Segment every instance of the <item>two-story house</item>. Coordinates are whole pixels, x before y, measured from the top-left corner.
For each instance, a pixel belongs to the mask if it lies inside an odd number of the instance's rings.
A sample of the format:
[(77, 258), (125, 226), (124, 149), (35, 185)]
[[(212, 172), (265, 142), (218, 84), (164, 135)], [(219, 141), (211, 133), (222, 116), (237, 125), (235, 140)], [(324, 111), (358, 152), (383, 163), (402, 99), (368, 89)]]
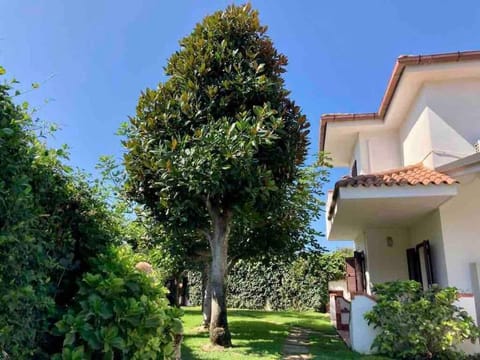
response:
[(330, 154), (334, 166), (351, 168), (351, 174), (338, 180), (329, 195), (327, 206), (327, 235), (329, 240), (354, 240), (355, 256), (349, 267), (347, 282), (352, 296), (346, 328), (353, 348), (361, 352), (368, 352), (376, 332), (365, 323), (362, 315), (373, 306), (372, 285), (388, 281), (416, 279), (426, 287), (434, 283), (444, 286), (455, 286), (463, 293), (458, 302), (476, 319), (480, 311), (480, 50), (445, 54), (400, 56), (397, 60), (378, 112), (355, 114), (325, 114), (321, 120), (320, 149)]

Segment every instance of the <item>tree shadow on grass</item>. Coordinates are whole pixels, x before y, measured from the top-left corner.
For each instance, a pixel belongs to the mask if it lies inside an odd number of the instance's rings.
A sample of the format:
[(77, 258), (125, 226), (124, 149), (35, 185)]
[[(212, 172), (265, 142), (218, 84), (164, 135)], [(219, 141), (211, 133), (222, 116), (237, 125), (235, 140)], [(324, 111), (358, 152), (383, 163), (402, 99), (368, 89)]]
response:
[[(224, 350), (211, 350), (212, 358), (228, 358), (228, 353), (235, 353), (246, 357), (253, 356), (260, 358), (267, 356), (280, 356), (284, 340), (288, 333), (289, 326), (280, 324), (271, 323), (267, 321), (249, 320), (234, 320), (230, 321), (229, 325), (232, 336), (233, 348)], [(195, 359), (194, 349), (187, 344), (194, 342), (203, 342), (206, 346), (208, 343), (208, 333), (201, 332), (192, 334), (186, 334), (184, 343), (182, 347), (182, 358), (187, 359)], [(205, 357), (208, 358), (207, 351), (205, 351)]]
[[(351, 359), (349, 352), (340, 340), (335, 337), (336, 333), (329, 320), (328, 315), (311, 312), (270, 312), (251, 310), (245, 310), (231, 309), (229, 313), (229, 324), (233, 342), (233, 348), (224, 350), (211, 349), (205, 350), (204, 346), (209, 344), (208, 331), (198, 331), (190, 327), (186, 334), (182, 352), (183, 358), (187, 360), (194, 359), (241, 359), (280, 358), (284, 343), (289, 331), (293, 326), (313, 329), (317, 338), (326, 348), (319, 347), (320, 344), (313, 341), (317, 350), (321, 350), (327, 353), (347, 355), (347, 359)], [(190, 325), (192, 317), (198, 317), (200, 323), (201, 316), (198, 309), (191, 309), (185, 308), (185, 314), (190, 317)]]

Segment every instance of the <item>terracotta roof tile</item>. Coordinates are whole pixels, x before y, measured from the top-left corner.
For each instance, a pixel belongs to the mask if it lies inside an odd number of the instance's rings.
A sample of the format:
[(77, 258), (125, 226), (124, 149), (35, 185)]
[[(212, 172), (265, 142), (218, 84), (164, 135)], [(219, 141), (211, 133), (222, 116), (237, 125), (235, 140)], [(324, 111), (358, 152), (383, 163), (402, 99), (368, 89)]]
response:
[(459, 182), (458, 181), (443, 173), (426, 168), (422, 163), (372, 174), (353, 176), (345, 176), (336, 182), (333, 195), (328, 218), (331, 219), (333, 214), (340, 187), (370, 187), (391, 186), (395, 185), (399, 186), (432, 185), (439, 185), (444, 184), (451, 185)]
[(384, 186), (403, 185), (435, 185), (446, 184), (450, 185), (458, 182), (457, 181), (445, 174), (426, 168), (421, 163), (409, 166), (371, 174), (352, 176), (346, 176), (341, 179), (335, 184), (335, 188), (352, 186), (353, 187), (363, 186), (366, 187), (374, 186), (376, 187), (386, 185)]

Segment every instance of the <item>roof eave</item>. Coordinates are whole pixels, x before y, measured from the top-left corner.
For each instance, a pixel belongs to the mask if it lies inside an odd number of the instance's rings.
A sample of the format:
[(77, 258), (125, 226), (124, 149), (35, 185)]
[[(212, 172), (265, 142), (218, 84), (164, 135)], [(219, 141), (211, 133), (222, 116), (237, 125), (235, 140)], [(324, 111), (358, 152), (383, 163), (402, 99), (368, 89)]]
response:
[(374, 113), (360, 113), (338, 114), (325, 114), (321, 116), (320, 137), (320, 151), (324, 151), (326, 138), (327, 126), (329, 122), (337, 122), (356, 121), (377, 119), (384, 120), (389, 108), (394, 95), (406, 66), (433, 64), (465, 61), (480, 60), (480, 51), (464, 51), (462, 52), (442, 53), (427, 55), (400, 55), (397, 59), (380, 106), (378, 112)]

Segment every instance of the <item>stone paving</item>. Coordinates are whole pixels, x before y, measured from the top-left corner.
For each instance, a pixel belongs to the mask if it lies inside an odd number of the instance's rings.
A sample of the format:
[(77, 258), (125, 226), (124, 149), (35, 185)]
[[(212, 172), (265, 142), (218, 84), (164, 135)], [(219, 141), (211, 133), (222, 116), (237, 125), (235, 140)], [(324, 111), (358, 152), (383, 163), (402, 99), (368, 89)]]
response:
[(306, 329), (297, 327), (293, 327), (290, 332), (286, 340), (282, 351), (284, 360), (292, 360), (313, 359), (309, 352), (309, 340), (311, 335), (313, 331)]

